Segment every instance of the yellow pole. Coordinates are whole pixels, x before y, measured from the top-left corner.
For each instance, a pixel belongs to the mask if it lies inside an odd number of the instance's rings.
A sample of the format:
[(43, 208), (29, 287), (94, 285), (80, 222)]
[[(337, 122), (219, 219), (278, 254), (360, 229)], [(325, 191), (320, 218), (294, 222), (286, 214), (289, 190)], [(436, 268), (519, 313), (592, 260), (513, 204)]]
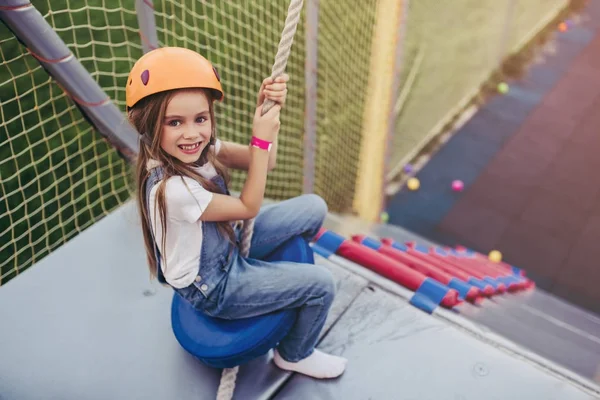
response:
[(390, 112), (393, 105), (392, 98), (392, 84), (394, 71), (396, 48), (398, 37), (398, 27), (402, 20), (403, 0), (379, 0), (377, 8), (376, 20), (372, 39), (370, 65), (370, 72), (363, 118), (362, 133), (362, 142), (359, 159), (359, 167), (353, 207), (360, 217), (369, 222), (375, 222), (379, 220), (383, 196), (384, 163), (386, 148)]

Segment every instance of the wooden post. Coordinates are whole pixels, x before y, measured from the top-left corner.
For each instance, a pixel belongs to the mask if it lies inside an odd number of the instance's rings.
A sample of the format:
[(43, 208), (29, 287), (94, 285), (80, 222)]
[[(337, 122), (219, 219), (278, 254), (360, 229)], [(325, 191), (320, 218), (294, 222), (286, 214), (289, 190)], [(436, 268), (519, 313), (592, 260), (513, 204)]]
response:
[(396, 67), (397, 49), (399, 26), (402, 22), (403, 4), (405, 0), (379, 0), (371, 47), (370, 74), (368, 82), (366, 101), (363, 117), (362, 138), (355, 196), (353, 205), (355, 210), (361, 218), (369, 222), (375, 222), (379, 220), (384, 196), (384, 168), (389, 130), (390, 116), (393, 111), (393, 84)]

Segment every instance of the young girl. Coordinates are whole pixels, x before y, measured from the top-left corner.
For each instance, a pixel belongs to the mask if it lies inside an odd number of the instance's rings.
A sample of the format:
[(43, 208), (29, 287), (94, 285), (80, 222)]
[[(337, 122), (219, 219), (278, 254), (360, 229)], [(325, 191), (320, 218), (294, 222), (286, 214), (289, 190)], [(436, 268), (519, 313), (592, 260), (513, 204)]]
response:
[[(260, 87), (250, 146), (217, 140), (213, 101), (222, 100), (224, 95), (216, 69), (200, 54), (183, 48), (167, 47), (151, 51), (138, 60), (130, 73), (126, 89), (126, 101), (130, 120), (141, 136), (137, 173), (140, 211), (148, 262), (151, 274), (170, 286), (197, 309), (213, 317), (235, 319), (255, 316), (293, 307), (298, 311), (297, 321), (275, 351), (274, 362), (280, 368), (305, 374), (317, 378), (333, 378), (343, 373), (347, 360), (314, 349), (334, 297), (334, 281), (329, 271), (322, 266), (287, 262), (264, 262), (259, 260), (293, 236), (301, 235), (310, 240), (318, 231), (327, 213), (326, 203), (317, 195), (305, 195), (261, 208), (268, 171), (275, 166), (280, 109), (285, 104), (287, 75), (274, 79), (265, 79)], [(256, 217), (249, 258), (240, 257), (238, 245), (239, 228), (234, 222)], [(248, 174), (239, 198), (229, 196), (226, 167), (247, 170)], [(277, 104), (261, 117), (262, 103), (267, 98)]]

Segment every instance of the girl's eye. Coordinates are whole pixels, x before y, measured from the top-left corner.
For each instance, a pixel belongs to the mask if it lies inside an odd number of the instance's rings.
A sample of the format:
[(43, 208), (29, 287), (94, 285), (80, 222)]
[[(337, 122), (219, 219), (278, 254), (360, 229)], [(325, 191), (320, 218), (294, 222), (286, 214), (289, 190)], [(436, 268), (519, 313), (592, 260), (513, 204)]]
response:
[(170, 126), (175, 127), (179, 126), (180, 122), (179, 120), (172, 120), (168, 122), (169, 127)]
[(206, 121), (206, 118), (204, 117), (198, 117), (196, 120), (197, 123), (202, 123)]

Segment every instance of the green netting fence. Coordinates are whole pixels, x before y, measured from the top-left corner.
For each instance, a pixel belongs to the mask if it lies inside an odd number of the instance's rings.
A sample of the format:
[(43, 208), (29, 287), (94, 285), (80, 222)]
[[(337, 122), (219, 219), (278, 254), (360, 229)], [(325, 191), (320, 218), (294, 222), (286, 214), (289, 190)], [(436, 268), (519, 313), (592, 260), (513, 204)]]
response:
[[(83, 117), (73, 100), (62, 90), (4, 24), (0, 24), (0, 280), (2, 285), (132, 197), (131, 169)], [(502, 58), (539, 29), (544, 22), (566, 4), (566, 0), (453, 1), (413, 0), (408, 8), (402, 84), (419, 58), (418, 74), (401, 111), (391, 149), (390, 166), (399, 163), (421, 146), (436, 125), (455, 111), (458, 103), (479, 87)], [(372, 37), (376, 21), (377, 0), (319, 0), (318, 5), (317, 131), (316, 135), (314, 191), (324, 197), (332, 211), (351, 213), (361, 141), (363, 112), (367, 95)], [(246, 143), (250, 135), (256, 92), (263, 78), (269, 75), (287, 12), (287, 2), (271, 0), (248, 2), (231, 1), (155, 0), (153, 6), (160, 46), (185, 46), (203, 53), (220, 69), (227, 101), (217, 107), (218, 133), (222, 139)], [(33, 4), (118, 107), (124, 111), (126, 77), (133, 63), (143, 54), (134, 0), (67, 0), (63, 1), (35, 0)], [(269, 176), (267, 197), (280, 200), (301, 194), (303, 186), (305, 104), (306, 18), (303, 14), (286, 69), (290, 76), (288, 104), (283, 114), (277, 169)], [(235, 172), (232, 189), (240, 190), (245, 174)]]

